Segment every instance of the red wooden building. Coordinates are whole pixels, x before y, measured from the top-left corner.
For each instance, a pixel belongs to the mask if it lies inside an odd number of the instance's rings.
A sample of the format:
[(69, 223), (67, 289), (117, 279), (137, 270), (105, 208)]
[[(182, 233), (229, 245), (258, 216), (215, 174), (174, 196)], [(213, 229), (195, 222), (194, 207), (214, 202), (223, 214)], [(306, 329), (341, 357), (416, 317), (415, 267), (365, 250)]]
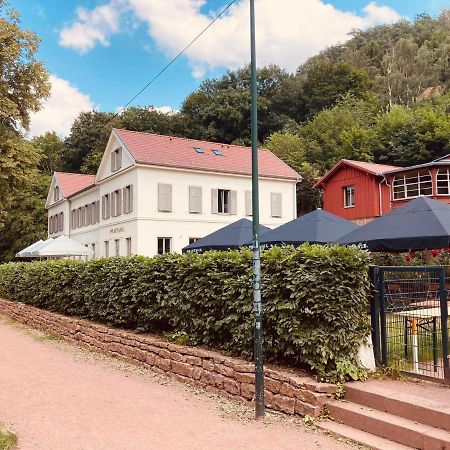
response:
[(382, 215), (412, 199), (422, 195), (450, 204), (450, 154), (429, 163), (407, 167), (400, 167), (348, 160), (342, 160), (323, 176), (315, 186), (323, 190), (323, 209), (341, 217), (362, 224)]
[(385, 165), (349, 160), (341, 160), (316, 183), (315, 187), (323, 190), (323, 209), (331, 213), (359, 224), (363, 224), (391, 210), (390, 202), (391, 198), (390, 187), (383, 174), (395, 170), (403, 170), (395, 166)]

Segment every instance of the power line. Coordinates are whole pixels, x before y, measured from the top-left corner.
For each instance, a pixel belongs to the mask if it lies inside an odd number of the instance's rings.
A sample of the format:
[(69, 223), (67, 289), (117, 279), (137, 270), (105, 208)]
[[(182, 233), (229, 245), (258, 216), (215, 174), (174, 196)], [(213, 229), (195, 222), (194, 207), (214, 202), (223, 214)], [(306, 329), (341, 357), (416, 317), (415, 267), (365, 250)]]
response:
[(121, 108), (116, 112), (114, 116), (105, 123), (104, 128), (110, 123), (122, 112), (138, 97), (154, 82), (182, 55), (213, 25), (237, 0), (232, 0), (199, 34), (198, 34), (165, 66), (135, 95)]

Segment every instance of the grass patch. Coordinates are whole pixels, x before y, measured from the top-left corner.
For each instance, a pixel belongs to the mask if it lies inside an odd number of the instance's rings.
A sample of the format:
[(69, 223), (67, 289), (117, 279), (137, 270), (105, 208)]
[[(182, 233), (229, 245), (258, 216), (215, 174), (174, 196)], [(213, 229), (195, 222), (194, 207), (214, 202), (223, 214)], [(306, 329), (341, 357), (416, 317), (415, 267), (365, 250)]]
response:
[(39, 342), (54, 341), (58, 341), (62, 339), (57, 335), (52, 333), (48, 333), (50, 334), (42, 334), (35, 336), (34, 335), (34, 340)]
[(15, 434), (10, 432), (6, 429), (4, 425), (0, 424), (0, 450), (11, 450), (16, 448), (18, 442), (18, 438)]

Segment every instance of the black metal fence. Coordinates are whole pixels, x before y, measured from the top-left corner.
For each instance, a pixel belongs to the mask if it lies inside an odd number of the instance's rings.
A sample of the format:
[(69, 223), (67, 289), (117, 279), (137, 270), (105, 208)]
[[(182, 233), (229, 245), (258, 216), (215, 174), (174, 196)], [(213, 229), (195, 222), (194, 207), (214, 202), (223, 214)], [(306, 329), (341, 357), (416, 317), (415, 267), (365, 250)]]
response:
[(449, 357), (449, 319), (448, 312), (449, 306), (447, 293), (450, 288), (450, 268), (438, 266), (374, 267), (373, 274), (374, 293), (371, 306), (372, 328), (375, 356), (378, 364), (422, 377), (436, 378), (450, 382)]

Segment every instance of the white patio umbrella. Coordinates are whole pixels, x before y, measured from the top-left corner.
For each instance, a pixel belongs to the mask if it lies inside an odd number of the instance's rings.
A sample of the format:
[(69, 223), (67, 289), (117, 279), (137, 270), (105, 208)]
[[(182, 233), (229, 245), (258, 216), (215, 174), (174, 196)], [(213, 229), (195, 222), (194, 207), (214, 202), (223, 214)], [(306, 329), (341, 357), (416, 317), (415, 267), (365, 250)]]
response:
[(32, 252), (32, 257), (50, 257), (54, 256), (58, 257), (69, 256), (93, 256), (94, 252), (83, 245), (71, 239), (66, 236), (62, 235), (54, 239), (50, 242), (45, 241), (47, 242), (42, 246)]
[(27, 253), (31, 251), (39, 244), (44, 241), (41, 238), (40, 240), (30, 245), (18, 252), (15, 255), (17, 258), (26, 257)]
[(16, 257), (21, 258), (26, 258), (33, 257), (32, 252), (36, 251), (44, 245), (52, 241), (53, 239), (54, 238), (50, 238), (44, 241), (40, 240), (34, 243), (22, 250), (16, 254)]

